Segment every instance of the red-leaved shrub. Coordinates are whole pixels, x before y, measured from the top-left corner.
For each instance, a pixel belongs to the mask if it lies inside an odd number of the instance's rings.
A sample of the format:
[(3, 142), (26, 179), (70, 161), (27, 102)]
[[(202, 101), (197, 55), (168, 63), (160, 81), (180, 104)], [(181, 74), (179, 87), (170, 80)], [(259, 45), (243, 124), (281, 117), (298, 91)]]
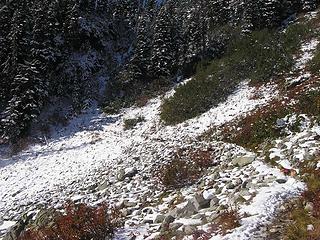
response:
[(120, 214), (114, 209), (110, 209), (105, 203), (98, 207), (91, 207), (84, 204), (76, 204), (69, 202), (66, 207), (65, 214), (59, 214), (49, 226), (39, 227), (41, 228), (33, 227), (29, 228), (20, 234), (18, 240), (102, 240), (113, 236), (115, 229), (121, 225)]

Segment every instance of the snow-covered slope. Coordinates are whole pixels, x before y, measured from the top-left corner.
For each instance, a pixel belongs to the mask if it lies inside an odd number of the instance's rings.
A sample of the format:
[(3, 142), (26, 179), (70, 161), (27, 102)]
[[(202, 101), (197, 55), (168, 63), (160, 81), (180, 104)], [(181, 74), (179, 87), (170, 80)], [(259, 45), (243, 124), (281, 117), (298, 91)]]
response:
[[(36, 211), (43, 206), (54, 206), (58, 208), (68, 199), (94, 204), (105, 201), (118, 205), (125, 205), (126, 225), (116, 235), (116, 239), (128, 239), (134, 235), (139, 239), (152, 239), (159, 236), (159, 228), (164, 216), (175, 215), (174, 224), (185, 233), (190, 229), (207, 231), (210, 227), (209, 219), (213, 219), (222, 206), (230, 206), (237, 204), (242, 215), (241, 226), (224, 236), (212, 234), (211, 239), (259, 239), (262, 227), (269, 223), (283, 201), (300, 193), (305, 185), (292, 177), (285, 176), (279, 170), (264, 163), (264, 159), (238, 146), (218, 141), (201, 142), (198, 137), (213, 127), (222, 125), (246, 114), (260, 106), (265, 105), (278, 96), (277, 86), (270, 84), (258, 88), (252, 87), (245, 81), (240, 84), (235, 92), (224, 102), (198, 117), (175, 126), (167, 126), (162, 123), (159, 116), (162, 99), (160, 97), (150, 100), (146, 106), (124, 109), (119, 115), (104, 115), (98, 108), (93, 108), (70, 122), (68, 126), (54, 133), (46, 146), (37, 145), (13, 157), (0, 159), (0, 235), (26, 212)], [(165, 198), (160, 185), (152, 174), (154, 168), (166, 162), (175, 150), (182, 147), (201, 148), (209, 148), (216, 153), (216, 161), (220, 164), (210, 170), (194, 185), (177, 190), (167, 191)], [(310, 53), (318, 43), (313, 40), (303, 46), (301, 58), (297, 58), (297, 66), (298, 74), (303, 74), (305, 63), (303, 59), (311, 58)], [(210, 208), (189, 210), (189, 203), (196, 200), (200, 197), (210, 201)], [(132, 129), (124, 130), (125, 119), (141, 117), (145, 120)], [(286, 151), (275, 148), (273, 152), (280, 153), (280, 161), (288, 160), (281, 153)], [(310, 134), (302, 133), (291, 139), (300, 139), (302, 135), (310, 138)], [(172, 202), (179, 198), (183, 200), (172, 207)], [(312, 131), (319, 132), (319, 128), (315, 127)], [(240, 197), (245, 202), (237, 202)], [(170, 96), (174, 90), (165, 95)]]
[[(48, 146), (37, 146), (12, 158), (0, 159), (0, 219), (7, 220), (17, 220), (23, 212), (34, 210), (41, 205), (51, 205), (58, 206), (62, 204), (65, 199), (81, 200), (93, 204), (100, 201), (113, 199), (115, 203), (125, 198), (125, 194), (119, 194), (115, 193), (103, 194), (92, 190), (96, 188), (96, 184), (102, 182), (106, 179), (117, 181), (115, 176), (121, 168), (125, 169), (134, 166), (141, 172), (148, 171), (153, 162), (157, 162), (157, 158), (168, 153), (178, 146), (182, 146), (195, 142), (197, 137), (213, 126), (222, 124), (248, 112), (260, 105), (265, 104), (274, 97), (276, 92), (274, 86), (270, 85), (260, 89), (260, 98), (253, 97), (256, 90), (245, 82), (240, 85), (238, 90), (223, 103), (197, 118), (176, 126), (164, 126), (159, 119), (159, 109), (161, 102), (160, 98), (153, 99), (145, 107), (139, 108), (134, 107), (125, 110), (119, 115), (107, 116), (94, 109), (74, 120), (61, 132), (56, 134), (58, 138), (49, 140)], [(250, 211), (258, 213), (263, 208), (268, 212), (274, 202), (272, 194), (278, 199), (279, 191), (263, 190), (257, 197), (257, 202), (252, 204)], [(140, 116), (145, 117), (145, 121), (136, 128), (125, 131), (123, 127), (124, 119), (130, 118)], [(299, 185), (292, 187), (293, 181), (281, 187), (281, 192), (286, 193), (286, 187), (289, 192), (300, 187)], [(268, 166), (258, 163), (257, 168), (263, 168), (262, 172), (270, 171)], [(148, 184), (144, 183), (141, 191), (148, 191)], [(135, 199), (135, 193), (131, 192), (130, 197)], [(77, 131), (72, 129), (83, 129)]]

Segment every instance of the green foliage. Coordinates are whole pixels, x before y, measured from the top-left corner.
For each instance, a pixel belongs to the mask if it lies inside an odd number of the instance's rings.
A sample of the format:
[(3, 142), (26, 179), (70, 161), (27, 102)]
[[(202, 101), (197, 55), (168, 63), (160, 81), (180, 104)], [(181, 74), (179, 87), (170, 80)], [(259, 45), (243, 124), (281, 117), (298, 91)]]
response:
[(136, 118), (126, 119), (124, 121), (124, 129), (127, 130), (134, 128), (137, 124), (145, 121), (144, 117), (140, 116)]
[(319, 122), (320, 118), (320, 91), (318, 90), (314, 90), (300, 96), (298, 100), (299, 100), (298, 107), (300, 112), (306, 114), (311, 117), (314, 116)]
[(282, 39), (284, 46), (288, 52), (293, 53), (299, 49), (301, 42), (302, 39), (305, 39), (309, 37), (313, 34), (314, 30), (310, 23), (306, 22), (308, 23), (301, 23), (293, 24), (289, 26), (288, 27), (282, 35)]
[[(229, 84), (234, 84), (230, 81), (223, 85), (221, 83), (222, 79), (220, 79), (222, 72), (217, 72), (206, 78), (208, 70), (204, 70), (204, 71), (198, 72), (197, 77), (185, 84), (180, 86), (177, 88), (174, 96), (170, 98), (164, 100), (162, 107), (161, 114), (161, 119), (165, 121), (168, 124), (174, 124), (182, 122), (187, 119), (195, 117), (201, 113), (205, 112), (209, 108), (213, 105), (218, 103), (222, 99), (230, 93), (232, 88), (227, 86)], [(210, 69), (216, 68), (218, 66), (210, 65)]]
[[(288, 224), (285, 230), (283, 239), (288, 240), (313, 239), (320, 239), (320, 206), (319, 202), (320, 198), (320, 184), (319, 180), (320, 176), (320, 171), (316, 168), (319, 158), (315, 158), (314, 160), (308, 161), (303, 162), (300, 167), (302, 179), (306, 183), (307, 189), (303, 194), (293, 209), (289, 212), (289, 216), (290, 224)], [(312, 209), (306, 209), (306, 203), (312, 204)], [(312, 225), (314, 229), (310, 230), (307, 229), (308, 225)]]
[(314, 74), (319, 74), (320, 72), (320, 48), (319, 46), (316, 50), (315, 54), (313, 58), (309, 63), (309, 67), (310, 71)]
[(250, 79), (255, 83), (265, 82), (280, 75), (291, 68), (293, 64), (293, 54), (298, 48), (302, 39), (308, 35), (309, 29), (306, 25), (300, 24), (289, 26), (285, 33), (280, 33), (273, 30), (267, 30), (255, 31), (248, 35), (242, 36), (235, 34), (228, 47), (223, 57), (208, 63), (203, 63), (198, 66), (196, 75), (192, 80), (178, 87), (173, 97), (164, 100), (161, 113), (161, 119), (168, 124), (176, 124), (197, 116), (205, 112), (211, 107), (227, 97), (226, 96), (232, 92), (239, 82), (245, 79)]

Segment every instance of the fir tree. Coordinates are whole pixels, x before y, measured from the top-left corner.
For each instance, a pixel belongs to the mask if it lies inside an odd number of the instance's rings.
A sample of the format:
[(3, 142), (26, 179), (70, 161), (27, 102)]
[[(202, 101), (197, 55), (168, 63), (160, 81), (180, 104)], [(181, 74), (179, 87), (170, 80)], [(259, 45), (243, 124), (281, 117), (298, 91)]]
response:
[(152, 45), (151, 65), (149, 69), (150, 75), (160, 78), (164, 77), (168, 77), (172, 74), (175, 67), (175, 58), (174, 54), (177, 48), (175, 41), (175, 35), (173, 18), (174, 10), (174, 4), (170, 3), (163, 7), (157, 17), (154, 28), (154, 33)]
[(30, 123), (38, 116), (47, 96), (47, 84), (42, 78), (40, 73), (37, 69), (37, 62), (25, 62), (25, 64), (18, 64), (17, 73), (13, 80), (11, 95), (12, 95), (7, 107), (3, 113), (5, 117), (1, 121), (3, 129), (3, 137), (15, 141), (20, 136), (26, 132)]

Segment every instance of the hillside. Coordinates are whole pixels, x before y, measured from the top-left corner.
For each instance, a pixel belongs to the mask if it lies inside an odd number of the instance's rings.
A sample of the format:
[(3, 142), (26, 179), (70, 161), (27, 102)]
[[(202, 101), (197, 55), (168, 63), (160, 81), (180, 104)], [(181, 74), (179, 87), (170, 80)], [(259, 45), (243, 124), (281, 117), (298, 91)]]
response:
[[(60, 16), (63, 23), (71, 10), (82, 21), (84, 16), (104, 33), (85, 34), (91, 27), (83, 31), (63, 32), (66, 41), (57, 56), (57, 61), (43, 71), (34, 66), (18, 64), (26, 73), (23, 78), (22, 69), (7, 71), (3, 64), (0, 69), (1, 86), (5, 86), (4, 77), (10, 76), (15, 82), (8, 87), (17, 94), (12, 97), (2, 88), (0, 102), (2, 144), (0, 150), (0, 240), (24, 240), (181, 239), (320, 239), (319, 179), (320, 113), (320, 16), (316, 1), (255, 1), (210, 1), (207, 5), (201, 1), (179, 1), (168, 1), (161, 3), (137, 1), (136, 5), (123, 5), (128, 1), (80, 1), (79, 6), (70, 4)], [(15, 81), (20, 78), (28, 86), (35, 87), (26, 78), (35, 79), (28, 72), (35, 69), (51, 82), (48, 86), (60, 86), (49, 91), (34, 115), (23, 98), (15, 105), (13, 99), (30, 92)], [(76, 72), (87, 85), (69, 84)], [(0, 5), (0, 14), (9, 6), (16, 10), (15, 1)], [(32, 64), (25, 57), (38, 57), (27, 53), (20, 54), (19, 61)], [(33, 7), (26, 16), (34, 11), (42, 14), (50, 10)], [(12, 49), (6, 48), (8, 52), (0, 51), (0, 63)], [(0, 36), (0, 45), (13, 39)], [(12, 114), (7, 115), (10, 106), (19, 106)], [(23, 121), (14, 122), (10, 117), (23, 116)], [(22, 39), (34, 40), (36, 31)], [(109, 29), (115, 28), (117, 38), (111, 37)], [(76, 96), (83, 97), (78, 110)], [(54, 10), (59, 1), (52, 3), (47, 5)], [(74, 48), (79, 38), (83, 47)], [(226, 11), (220, 15), (214, 10), (221, 9)], [(84, 34), (73, 39), (70, 34)], [(204, 15), (201, 29), (197, 25)], [(257, 6), (261, 6), (261, 13), (255, 12)], [(226, 12), (229, 19), (220, 19)], [(94, 3), (102, 8), (93, 10)], [(124, 14), (118, 17), (116, 9)], [(62, 31), (59, 25), (55, 33)], [(55, 90), (65, 88), (63, 93)], [(128, 10), (126, 17), (122, 9)], [(19, 95), (17, 89), (24, 93)], [(26, 6), (17, 9), (25, 10)]]

